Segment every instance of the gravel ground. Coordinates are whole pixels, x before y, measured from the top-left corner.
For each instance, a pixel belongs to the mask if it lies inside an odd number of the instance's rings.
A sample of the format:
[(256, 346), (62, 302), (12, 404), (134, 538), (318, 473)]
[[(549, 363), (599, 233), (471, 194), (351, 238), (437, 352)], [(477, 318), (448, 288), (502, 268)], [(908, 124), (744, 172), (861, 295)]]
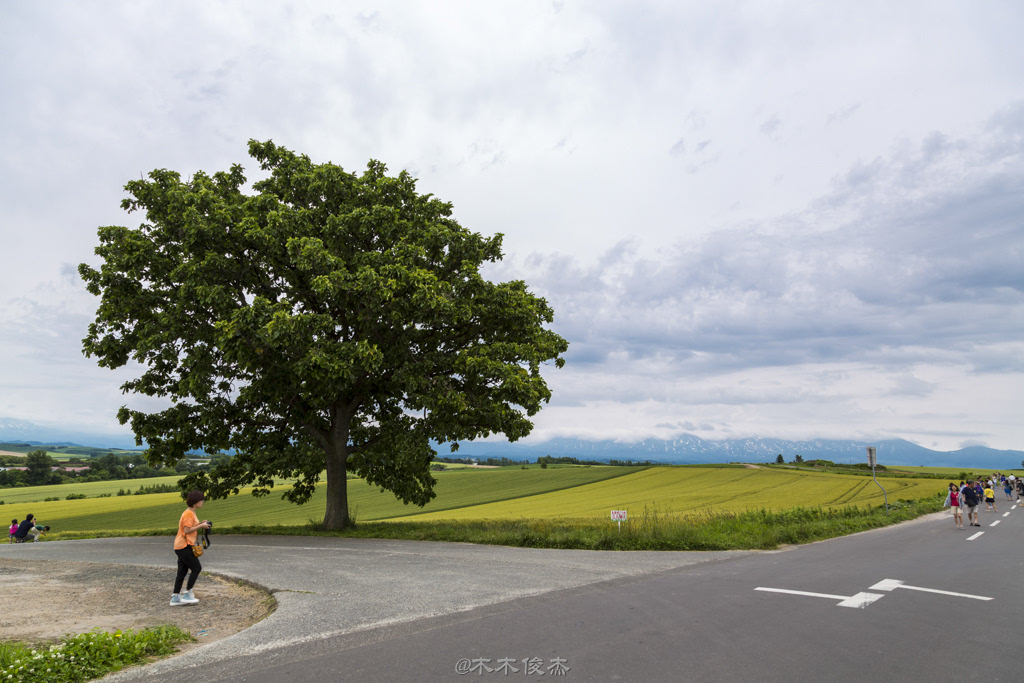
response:
[(74, 635), (97, 628), (108, 631), (171, 624), (176, 625), (197, 637), (197, 643), (183, 645), (182, 651), (227, 637), (244, 629), (271, 613), (276, 605), (272, 596), (249, 585), (203, 572), (195, 587), (195, 595), (201, 601), (195, 605), (170, 607), (169, 600), (175, 575), (174, 567), (107, 565), (83, 562), (44, 561), (0, 559), (0, 640), (39, 643), (53, 642), (68, 634)]

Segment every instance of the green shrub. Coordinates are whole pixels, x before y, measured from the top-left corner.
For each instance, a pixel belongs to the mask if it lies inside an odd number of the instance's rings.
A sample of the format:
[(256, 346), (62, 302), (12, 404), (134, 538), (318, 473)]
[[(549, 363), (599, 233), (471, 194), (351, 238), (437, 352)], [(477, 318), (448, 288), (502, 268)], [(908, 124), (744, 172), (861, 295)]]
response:
[(68, 638), (56, 645), (35, 648), (17, 643), (0, 643), (0, 681), (21, 681), (25, 683), (75, 683), (91, 680), (154, 656), (172, 654), (179, 643), (194, 640), (191, 635), (175, 626), (162, 626), (137, 630), (106, 632), (95, 630)]
[(75, 493), (71, 493), (66, 496), (65, 500), (76, 500), (85, 499), (88, 497), (84, 494), (80, 493), (77, 494)]

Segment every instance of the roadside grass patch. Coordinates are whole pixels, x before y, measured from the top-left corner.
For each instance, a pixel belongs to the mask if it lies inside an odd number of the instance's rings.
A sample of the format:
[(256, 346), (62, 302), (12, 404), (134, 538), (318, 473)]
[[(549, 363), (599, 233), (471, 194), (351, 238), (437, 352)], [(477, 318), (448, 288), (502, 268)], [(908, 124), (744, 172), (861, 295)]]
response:
[(136, 630), (106, 632), (95, 630), (67, 638), (55, 645), (35, 647), (19, 643), (0, 642), (0, 680), (30, 683), (73, 683), (92, 680), (152, 657), (173, 654), (178, 644), (195, 640), (191, 635), (175, 626), (162, 626)]

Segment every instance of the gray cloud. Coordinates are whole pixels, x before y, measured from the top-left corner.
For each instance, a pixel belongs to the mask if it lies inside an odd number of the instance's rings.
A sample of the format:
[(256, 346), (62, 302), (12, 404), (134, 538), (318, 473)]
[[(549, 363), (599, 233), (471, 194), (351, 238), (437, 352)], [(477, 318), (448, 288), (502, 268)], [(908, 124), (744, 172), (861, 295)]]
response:
[(116, 378), (80, 356), (77, 347), (95, 302), (77, 292), (73, 268), (93, 257), (97, 225), (134, 224), (119, 208), (124, 183), (156, 168), (215, 171), (243, 161), (248, 138), (267, 139), (356, 171), (371, 157), (418, 175), (421, 189), (453, 203), (458, 220), (475, 231), (504, 233), (509, 258), (490, 273), (524, 278), (555, 306), (556, 328), (572, 342), (566, 369), (550, 373), (556, 400), (539, 418), (538, 432), (626, 436), (674, 429), (805, 437), (811, 432), (843, 435), (886, 430), (958, 443), (970, 428), (991, 442), (1018, 448), (1022, 358), (1024, 102), (1006, 96), (1024, 91), (1024, 47), (1014, 31), (1024, 14), (1009, 4), (983, 12), (957, 4), (842, 5), (749, 5), (740, 13), (695, 3), (462, 3), (441, 14), (431, 3), (260, 5), (229, 0), (209, 7), (8, 3), (0, 6), (0, 53), (12, 67), (1, 72), (0, 138), (12, 170), (0, 186), (0, 246), (6, 258), (0, 277), (0, 356), (18, 371), (0, 373), (7, 409), (35, 422), (55, 411), (74, 417), (83, 405), (107, 416), (122, 402)]

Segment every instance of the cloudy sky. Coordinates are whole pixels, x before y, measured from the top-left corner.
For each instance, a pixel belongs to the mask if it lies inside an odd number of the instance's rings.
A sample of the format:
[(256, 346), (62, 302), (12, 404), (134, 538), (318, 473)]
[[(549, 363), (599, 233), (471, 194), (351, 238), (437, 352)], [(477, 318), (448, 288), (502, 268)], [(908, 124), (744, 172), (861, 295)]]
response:
[(420, 190), (451, 202), (461, 224), (482, 234), (504, 233), (506, 259), (489, 273), (493, 279), (523, 278), (555, 307), (555, 329), (571, 343), (566, 368), (546, 373), (555, 398), (538, 417), (532, 440), (561, 436), (601, 439), (669, 438), (685, 432), (709, 438), (904, 438), (943, 451), (974, 444), (1024, 450), (1024, 41), (1024, 5), (1017, 2), (570, 2), (74, 2), (0, 3), (0, 255), (0, 416), (105, 433), (123, 431), (113, 415), (121, 404), (146, 405), (118, 390), (127, 375), (99, 368), (79, 350), (97, 304), (75, 274), (79, 262), (96, 263), (97, 226), (140, 222), (119, 209), (124, 184), (156, 168), (216, 172), (238, 161), (253, 171), (246, 140), (262, 138), (358, 172), (371, 157), (417, 176)]

